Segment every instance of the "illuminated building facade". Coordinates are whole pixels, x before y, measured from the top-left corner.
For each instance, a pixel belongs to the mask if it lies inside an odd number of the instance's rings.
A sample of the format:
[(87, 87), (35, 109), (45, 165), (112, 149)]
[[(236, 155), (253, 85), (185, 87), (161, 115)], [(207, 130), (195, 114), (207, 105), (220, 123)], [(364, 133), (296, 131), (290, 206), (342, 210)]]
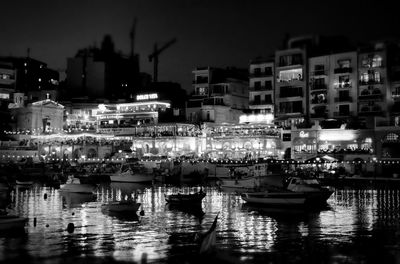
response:
[(344, 120), (357, 115), (358, 92), (357, 69), (357, 51), (352, 52), (347, 52), (309, 58), (309, 89), (308, 89), (310, 101), (309, 107), (310, 117), (313, 119), (321, 119), (332, 118)]
[(198, 68), (193, 71), (194, 78), (193, 83), (193, 94), (188, 100), (186, 108), (186, 119), (190, 122), (233, 123), (238, 123), (240, 115), (243, 114), (243, 110), (248, 108), (248, 71), (234, 68), (220, 69), (207, 67), (205, 68)]
[(304, 121), (304, 118), (307, 114), (308, 105), (307, 104), (307, 85), (306, 72), (307, 68), (306, 51), (300, 48), (290, 48), (286, 50), (275, 51), (275, 75), (276, 79), (275, 90), (275, 115), (279, 124), (284, 127), (290, 127), (292, 123), (296, 124)]
[(275, 84), (274, 77), (274, 60), (267, 60), (258, 59), (251, 61), (249, 68), (249, 108), (253, 114), (259, 114), (274, 113), (274, 88)]
[(28, 105), (23, 106), (16, 104), (10, 105), (10, 110), (12, 117), (13, 122), (11, 123), (13, 131), (27, 131), (33, 134), (37, 134), (50, 133), (58, 132), (59, 133), (63, 131), (64, 118), (64, 106), (56, 102), (49, 99), (44, 100), (26, 104)]
[(281, 136), (280, 129), (278, 129), (273, 125), (262, 123), (246, 123), (244, 124), (235, 124), (231, 125), (227, 124), (207, 124), (203, 130), (206, 137), (205, 155), (207, 158), (228, 159), (246, 159), (269, 158), (282, 158), (280, 134)]
[(372, 46), (360, 48), (358, 64), (359, 72), (359, 92), (358, 96), (359, 100), (358, 111), (361, 118), (367, 119), (375, 116), (377, 123), (388, 123), (390, 117), (390, 113), (393, 108), (394, 100), (393, 94), (391, 88), (390, 64), (388, 63), (389, 57), (389, 51), (387, 43), (383, 42), (376, 42), (371, 45)]
[(158, 123), (159, 113), (164, 111), (168, 108), (170, 108), (170, 103), (168, 102), (158, 100), (158, 94), (154, 93), (152, 94), (140, 94), (136, 95), (136, 102), (126, 103), (100, 104), (95, 111), (95, 115), (97, 119), (97, 130), (99, 133), (114, 134), (133, 134), (135, 127), (141, 125), (153, 125)]

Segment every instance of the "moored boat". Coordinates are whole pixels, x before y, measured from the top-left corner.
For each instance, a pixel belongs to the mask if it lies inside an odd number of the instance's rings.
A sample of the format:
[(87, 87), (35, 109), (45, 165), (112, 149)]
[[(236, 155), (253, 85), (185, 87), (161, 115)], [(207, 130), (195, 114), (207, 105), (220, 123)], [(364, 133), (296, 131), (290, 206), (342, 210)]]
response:
[(295, 206), (304, 205), (306, 201), (306, 197), (303, 193), (299, 193), (288, 191), (264, 191), (266, 192), (248, 193), (242, 193), (241, 198), (245, 201), (249, 203), (254, 204), (266, 206)]
[(110, 176), (110, 180), (113, 182), (129, 182), (136, 183), (151, 182), (154, 180), (154, 176), (152, 172), (151, 172), (142, 164), (137, 162), (135, 163), (130, 163), (122, 164), (120, 171), (111, 175)]
[(60, 191), (72, 192), (77, 193), (93, 193), (95, 189), (95, 186), (91, 184), (87, 184), (81, 183), (80, 179), (76, 177), (72, 176), (69, 176), (65, 184), (61, 184), (60, 187)]
[(12, 231), (20, 229), (22, 230), (25, 226), (28, 220), (28, 218), (11, 215), (0, 215), (0, 231), (3, 232)]
[(190, 194), (182, 194), (180, 193), (167, 195), (166, 193), (165, 195), (165, 199), (167, 203), (172, 204), (184, 205), (201, 204), (202, 200), (206, 195), (206, 193), (201, 190), (199, 192)]
[(287, 189), (293, 192), (302, 193), (306, 195), (306, 202), (310, 204), (322, 204), (326, 203), (330, 196), (333, 194), (334, 190), (326, 187), (321, 186), (317, 179), (305, 179), (297, 177), (289, 177), (287, 180)]
[(218, 186), (222, 189), (228, 190), (232, 189), (237, 190), (245, 190), (243, 191), (256, 189), (260, 187), (260, 182), (258, 177), (250, 177), (242, 179), (225, 179), (218, 182)]
[(141, 205), (141, 203), (139, 203), (133, 200), (128, 200), (124, 201), (115, 201), (102, 204), (102, 210), (106, 210), (110, 212), (115, 212), (119, 213), (120, 212), (133, 213), (137, 212), (137, 211)]

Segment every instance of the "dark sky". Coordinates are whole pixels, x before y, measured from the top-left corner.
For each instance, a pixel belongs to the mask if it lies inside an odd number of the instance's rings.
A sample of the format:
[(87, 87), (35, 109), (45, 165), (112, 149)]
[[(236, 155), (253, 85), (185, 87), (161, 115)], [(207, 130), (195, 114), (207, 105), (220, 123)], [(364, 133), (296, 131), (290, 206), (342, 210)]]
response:
[(353, 41), (399, 36), (400, 16), (394, 5), (396, 1), (348, 0), (289, 1), (255, 0), (251, 1), (227, 0), (180, 0), (61, 0), (14, 0), (1, 2), (0, 29), (0, 55), (26, 56), (27, 47), (31, 48), (31, 57), (47, 62), (50, 68), (66, 70), (66, 58), (74, 56), (77, 50), (96, 43), (100, 44), (105, 34), (111, 34), (115, 43), (116, 49), (129, 54), (129, 32), (134, 16), (138, 19), (136, 35), (136, 50), (140, 55), (141, 70), (152, 74), (152, 66), (147, 57), (151, 52), (154, 42), (165, 43), (176, 36), (177, 42), (159, 56), (159, 81), (177, 81), (185, 88), (191, 88), (191, 71), (197, 66), (214, 66), (223, 67), (228, 66), (247, 67), (249, 60), (257, 56), (267, 56), (280, 46), (286, 33), (291, 35), (308, 34), (339, 35), (349, 36)]

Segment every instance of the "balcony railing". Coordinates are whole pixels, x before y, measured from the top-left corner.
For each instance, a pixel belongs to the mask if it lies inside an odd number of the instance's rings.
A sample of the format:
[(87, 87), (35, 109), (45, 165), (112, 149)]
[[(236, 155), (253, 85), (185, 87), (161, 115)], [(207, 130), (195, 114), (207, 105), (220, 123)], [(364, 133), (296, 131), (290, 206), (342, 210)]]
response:
[(259, 72), (255, 73), (250, 73), (249, 76), (251, 78), (268, 77), (272, 77), (273, 76), (272, 72)]
[(326, 98), (325, 100), (312, 99), (311, 102), (311, 104), (326, 104), (327, 102)]
[(334, 70), (334, 74), (350, 73), (352, 73), (352, 68), (348, 67), (350, 68), (335, 68)]
[(382, 100), (383, 98), (383, 94), (370, 94), (366, 95), (361, 95), (357, 98), (361, 101), (376, 100)]
[(311, 114), (311, 118), (322, 118), (326, 119), (328, 118), (328, 114), (323, 112), (324, 113), (313, 113)]
[(352, 116), (353, 114), (353, 112), (351, 111), (340, 111), (338, 112), (334, 112), (334, 116), (336, 117), (347, 116)]
[(363, 106), (360, 110), (358, 114), (361, 116), (379, 116), (383, 115), (383, 113), (382, 109), (374, 107)]
[(367, 80), (369, 81), (360, 80), (359, 83), (361, 85), (372, 85), (379, 84), (383, 84), (383, 79), (381, 78), (378, 80)]
[(271, 101), (266, 100), (262, 100), (260, 101), (249, 101), (249, 105), (271, 105), (274, 103)]
[(347, 96), (348, 97), (338, 97), (334, 98), (334, 102), (352, 102), (352, 98)]
[(352, 86), (351, 82), (345, 82), (341, 83), (338, 83), (337, 88), (343, 89), (347, 89), (352, 88)]
[(267, 91), (272, 90), (272, 86), (270, 85), (266, 85), (268, 86), (262, 85), (264, 86), (259, 86), (249, 87), (249, 90), (252, 91)]
[(325, 90), (327, 89), (327, 85), (325, 84), (313, 84), (315, 85), (311, 85), (311, 90)]
[(312, 71), (312, 75), (317, 76), (325, 76), (327, 75), (327, 71), (325, 70), (317, 70), (313, 72)]

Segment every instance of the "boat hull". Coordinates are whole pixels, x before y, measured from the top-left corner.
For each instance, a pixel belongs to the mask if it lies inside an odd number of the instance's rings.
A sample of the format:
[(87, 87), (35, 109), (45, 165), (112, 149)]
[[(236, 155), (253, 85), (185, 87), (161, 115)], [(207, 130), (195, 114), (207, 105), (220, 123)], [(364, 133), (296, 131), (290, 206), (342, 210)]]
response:
[(220, 182), (219, 187), (225, 189), (233, 188), (236, 189), (252, 189), (256, 188), (260, 186), (259, 181), (258, 179), (251, 177), (252, 178), (244, 179), (237, 179), (239, 180), (231, 179), (225, 179)]
[(74, 193), (93, 193), (94, 191), (94, 186), (89, 184), (63, 184), (61, 185), (60, 186), (60, 191), (62, 191)]
[(116, 174), (110, 175), (110, 180), (113, 182), (122, 182), (141, 183), (152, 182), (154, 178), (154, 175), (150, 174), (139, 174), (133, 173), (135, 174), (127, 173), (120, 173)]
[(267, 206), (300, 206), (305, 204), (306, 200), (306, 196), (302, 194), (296, 193), (270, 193), (262, 194), (258, 195), (249, 193), (243, 193), (241, 196), (243, 200), (249, 203)]
[(167, 203), (175, 205), (194, 205), (201, 204), (202, 200), (206, 195), (205, 193), (201, 193), (199, 194), (188, 194), (190, 195), (181, 194), (165, 195), (165, 199)]
[(107, 204), (103, 204), (102, 207), (103, 210), (107, 210), (110, 212), (115, 212), (120, 213), (118, 212), (136, 213), (139, 208), (141, 204), (142, 203), (130, 202), (111, 202)]
[(5, 232), (13, 230), (22, 229), (24, 228), (26, 223), (28, 220), (28, 218), (21, 217), (15, 216), (6, 215), (4, 216), (0, 216), (0, 231), (4, 231)]

